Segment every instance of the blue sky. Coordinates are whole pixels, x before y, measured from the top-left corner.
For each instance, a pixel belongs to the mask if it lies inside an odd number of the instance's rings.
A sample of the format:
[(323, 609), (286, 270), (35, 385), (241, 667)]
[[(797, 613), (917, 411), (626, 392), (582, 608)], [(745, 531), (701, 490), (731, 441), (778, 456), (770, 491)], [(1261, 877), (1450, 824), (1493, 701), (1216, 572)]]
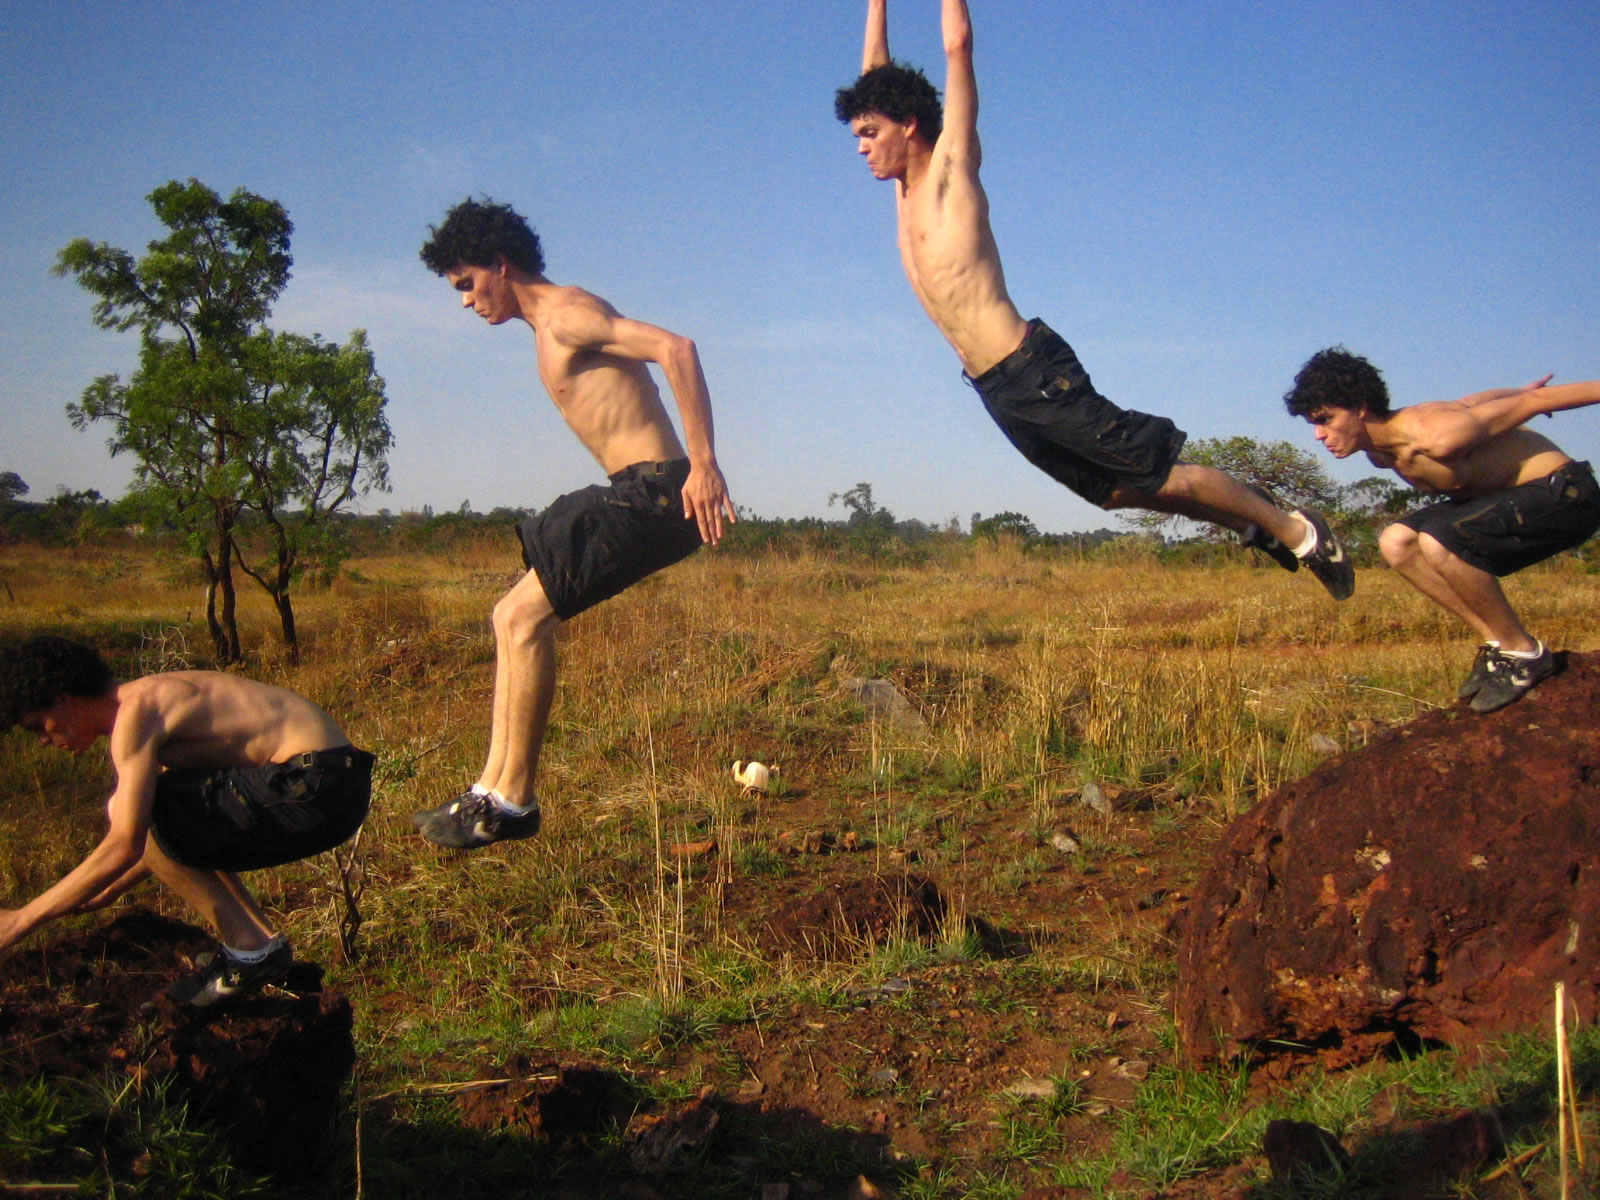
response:
[[(553, 279), (594, 289), (627, 313), (695, 338), (712, 388), (719, 453), (736, 502), (761, 516), (828, 515), (827, 496), (865, 480), (896, 515), (932, 521), (1016, 509), (1049, 531), (1115, 524), (1021, 461), (989, 422), (903, 280), (894, 246), (891, 185), (873, 182), (831, 111), (832, 92), (858, 70), (864, 0), (547, 3), (187, 4), (23, 1), (0, 14), (0, 250), (0, 470), (18, 470), (39, 500), (63, 486), (120, 494), (129, 476), (97, 431), (73, 432), (62, 411), (96, 375), (133, 366), (135, 338), (94, 329), (87, 292), (49, 273), (57, 250), (78, 235), (140, 251), (160, 231), (143, 197), (167, 179), (195, 177), (224, 194), (241, 186), (284, 203), (296, 225), (294, 275), (273, 324), (337, 339), (367, 328), (388, 386), (394, 492), (365, 507), (538, 505), (600, 476), (538, 387), (524, 326), (484, 327), (415, 258), (427, 226), (469, 192), (514, 203), (540, 230)], [(1094, 7), (1051, 0), (973, 0), (987, 192), (1013, 298), (1072, 341), (1101, 391), (1124, 406), (1170, 415), (1194, 437), (1246, 434), (1320, 450), (1278, 402), (1305, 356), (1338, 341), (1380, 365), (1399, 404), (1527, 381), (1600, 377), (1600, 83), (1593, 69), (1600, 8), (1566, 3), (1133, 3)], [(942, 81), (936, 0), (891, 0), (891, 48)], [(1600, 413), (1589, 410), (1539, 425), (1576, 457), (1600, 456)], [(1341, 480), (1373, 473), (1365, 464), (1327, 462)]]

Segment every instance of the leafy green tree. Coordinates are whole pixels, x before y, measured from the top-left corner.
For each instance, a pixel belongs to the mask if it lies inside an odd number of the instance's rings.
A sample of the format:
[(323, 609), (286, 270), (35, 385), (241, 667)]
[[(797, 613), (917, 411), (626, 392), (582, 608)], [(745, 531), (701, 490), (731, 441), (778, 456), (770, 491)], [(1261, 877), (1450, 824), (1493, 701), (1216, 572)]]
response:
[(844, 492), (830, 494), (828, 500), (830, 507), (837, 502), (851, 512), (847, 522), (849, 544), (855, 549), (875, 558), (885, 549), (894, 534), (896, 522), (893, 513), (875, 502), (872, 495), (872, 485), (867, 482), (860, 482)]
[(1026, 515), (1012, 511), (1004, 511), (985, 518), (974, 512), (971, 530), (972, 536), (997, 540), (1003, 536), (1016, 537), (1025, 542), (1039, 539), (1040, 531)]
[(10, 471), (0, 472), (0, 503), (5, 503), (27, 494), (30, 490), (29, 486), (16, 472)]
[[(144, 257), (80, 237), (60, 251), (55, 268), (98, 297), (92, 316), (99, 327), (141, 335), (139, 366), (125, 384), (116, 374), (98, 377), (67, 414), (78, 429), (103, 420), (111, 424), (110, 451), (135, 456), (135, 491), (148, 518), (174, 525), (201, 563), (206, 584), (206, 617), (219, 661), (241, 657), (233, 567), (239, 562), (273, 595), (291, 652), (296, 648), (289, 584), (302, 560), (327, 540), (331, 512), (371, 486), (384, 487), (389, 434), (383, 414), (383, 384), (360, 332), (348, 348), (270, 331), (264, 324), (289, 278), (292, 225), (282, 205), (239, 188), (226, 200), (197, 180), (163, 184), (147, 197), (169, 236), (149, 243)], [(253, 509), (274, 533), (275, 567), (251, 569), (240, 544), (241, 520)]]
[(334, 515), (360, 493), (388, 489), (386, 456), (393, 439), (385, 417), (386, 389), (363, 331), (357, 329), (345, 346), (294, 334), (261, 332), (251, 340), (245, 373), (249, 379), (256, 436), (246, 438), (239, 450), (249, 472), (244, 501), (267, 527), (271, 561), (252, 565), (239, 538), (233, 541), (239, 567), (268, 592), (279, 615), (283, 641), (297, 662), (298, 642), (290, 584), (308, 567), (330, 576), (344, 556), (344, 545)]
[[(1341, 489), (1318, 460), (1288, 441), (1263, 442), (1243, 435), (1220, 439), (1204, 438), (1188, 442), (1182, 454), (1183, 461), (1223, 470), (1240, 482), (1268, 490), (1283, 507), (1311, 507), (1322, 511), (1336, 508)], [(1132, 511), (1118, 514), (1125, 521), (1144, 532), (1162, 534), (1183, 518), (1158, 512)], [(1202, 537), (1219, 541), (1225, 532), (1209, 525), (1203, 527)]]

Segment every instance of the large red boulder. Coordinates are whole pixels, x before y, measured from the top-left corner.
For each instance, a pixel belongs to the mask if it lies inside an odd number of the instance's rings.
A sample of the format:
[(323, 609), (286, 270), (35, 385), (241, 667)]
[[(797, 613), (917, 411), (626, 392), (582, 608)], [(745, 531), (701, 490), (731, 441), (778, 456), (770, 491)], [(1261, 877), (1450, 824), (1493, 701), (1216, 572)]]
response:
[(1463, 1046), (1505, 1031), (1550, 1023), (1554, 982), (1563, 981), (1582, 1021), (1595, 1020), (1600, 993), (1600, 655), (1558, 655), (1558, 673), (1516, 704), (1482, 717), (1461, 706), (1434, 711), (1330, 761), (1271, 795), (1228, 827), (1181, 921), (1176, 1017), (1182, 1045), (1196, 1060), (1265, 1050), (1283, 1042), (1357, 1058), (1400, 1036)]

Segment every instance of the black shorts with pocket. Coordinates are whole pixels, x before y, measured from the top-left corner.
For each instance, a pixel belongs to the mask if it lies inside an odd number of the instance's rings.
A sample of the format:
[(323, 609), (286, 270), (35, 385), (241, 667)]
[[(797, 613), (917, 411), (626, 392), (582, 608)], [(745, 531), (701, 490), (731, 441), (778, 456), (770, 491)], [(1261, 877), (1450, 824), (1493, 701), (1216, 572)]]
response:
[(1421, 533), (1427, 533), (1463, 562), (1500, 578), (1582, 544), (1600, 528), (1600, 487), (1588, 462), (1570, 462), (1547, 477), (1500, 492), (1472, 499), (1452, 499), (1430, 505), (1400, 518), (1398, 523)]
[(690, 471), (687, 459), (633, 464), (610, 476), (610, 486), (593, 485), (559, 497), (549, 507), (518, 525), (525, 565), (536, 574), (555, 612), (563, 621), (615, 595), (653, 573), (686, 558), (702, 544), (697, 521), (683, 515), (682, 489)]
[(226, 871), (256, 870), (306, 858), (339, 845), (358, 831), (370, 807), (373, 754), (349, 746), (299, 755), (288, 761), (261, 766), (168, 768), (157, 778), (150, 833), (166, 856), (185, 866)]
[(979, 393), (989, 414), (1027, 460), (1087, 500), (1101, 507), (1119, 485), (1143, 494), (1154, 494), (1164, 485), (1188, 436), (1168, 419), (1121, 408), (1099, 395), (1071, 347), (1042, 321), (1034, 319), (1019, 348), (976, 378), (965, 377)]

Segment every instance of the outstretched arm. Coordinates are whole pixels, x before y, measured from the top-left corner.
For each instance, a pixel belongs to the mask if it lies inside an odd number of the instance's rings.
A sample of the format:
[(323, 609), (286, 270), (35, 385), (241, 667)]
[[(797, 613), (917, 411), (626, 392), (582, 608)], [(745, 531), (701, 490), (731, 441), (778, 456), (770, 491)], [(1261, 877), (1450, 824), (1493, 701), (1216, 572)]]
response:
[(107, 902), (140, 878), (138, 867), (144, 851), (150, 811), (160, 768), (157, 755), (161, 725), (159, 715), (152, 711), (121, 715), (111, 737), (111, 755), (118, 774), (117, 788), (108, 806), (111, 827), (100, 843), (62, 879), (19, 910), (0, 910), (0, 950), (6, 949), (37, 928), (67, 914), (92, 910), (102, 898)]
[(977, 167), (980, 152), (977, 131), (978, 98), (973, 57), (973, 36), (966, 0), (942, 0), (941, 28), (946, 58), (946, 76), (943, 115), (945, 124), (937, 145), (945, 153)]
[(887, 0), (868, 0), (868, 12), (862, 63), (862, 74), (891, 61), (887, 31)]
[(1553, 373), (1547, 375), (1523, 387), (1496, 389), (1488, 390), (1463, 397), (1456, 402), (1470, 408), (1489, 401), (1502, 399), (1545, 387), (1553, 377)]
[(1414, 446), (1416, 451), (1435, 459), (1446, 459), (1520, 426), (1534, 416), (1600, 404), (1600, 380), (1550, 386), (1537, 385), (1524, 389), (1477, 394), (1458, 401), (1416, 406), (1415, 411)]
[(722, 536), (725, 522), (732, 524), (737, 518), (715, 455), (713, 419), (708, 389), (695, 345), (691, 340), (643, 321), (631, 320), (591, 304), (567, 305), (552, 323), (552, 333), (566, 345), (585, 347), (629, 359), (660, 365), (680, 411), (691, 469), (683, 490), (684, 517), (696, 520), (704, 543), (715, 544)]

